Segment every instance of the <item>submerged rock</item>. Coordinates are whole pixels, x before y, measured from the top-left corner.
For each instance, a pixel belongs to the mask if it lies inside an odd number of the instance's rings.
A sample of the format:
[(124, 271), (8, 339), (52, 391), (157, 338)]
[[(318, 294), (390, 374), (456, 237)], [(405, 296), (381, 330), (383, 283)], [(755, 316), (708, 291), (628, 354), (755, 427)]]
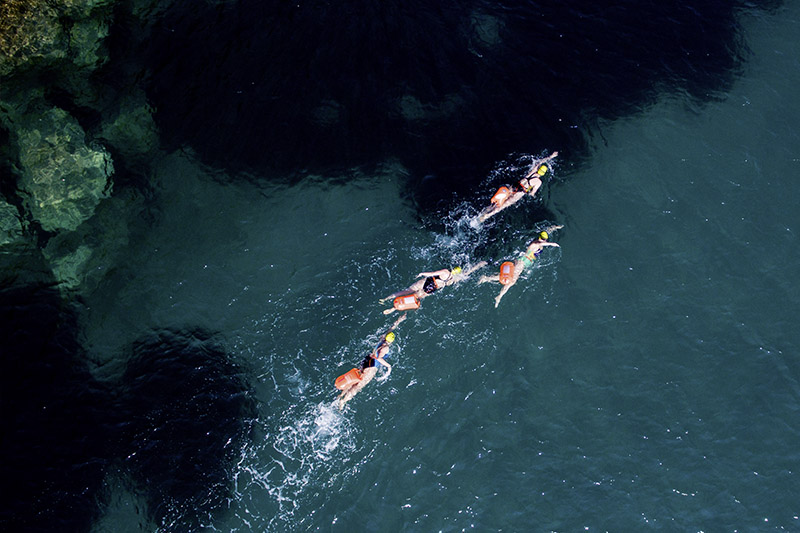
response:
[(158, 147), (158, 130), (153, 117), (153, 109), (148, 103), (144, 91), (135, 91), (134, 93), (123, 98), (120, 104), (118, 112), (109, 119), (104, 122), (100, 135), (115, 151), (124, 157), (136, 160), (141, 156), (149, 154)]
[(23, 230), (18, 211), (15, 207), (1, 200), (0, 201), (0, 247), (17, 242), (22, 241)]
[(128, 246), (130, 237), (128, 219), (141, 209), (140, 198), (129, 190), (119, 196), (104, 200), (99, 204), (93, 217), (74, 231), (62, 232), (49, 239), (42, 252), (49, 263), (52, 273), (62, 290), (75, 291), (87, 294), (94, 290), (109, 271), (117, 264), (119, 253)]
[(471, 41), (475, 44), (482, 47), (494, 47), (501, 43), (501, 32), (503, 28), (503, 24), (499, 18), (491, 14), (477, 10), (470, 17), (471, 28), (473, 33)]
[(99, 201), (109, 195), (113, 170), (112, 158), (103, 147), (98, 145), (89, 148), (85, 141), (85, 133), (76, 120), (60, 108), (51, 108), (35, 118), (31, 114), (24, 116), (24, 122), (15, 133), (19, 156), (19, 177), (17, 185), (23, 196), (25, 206), (34, 220), (46, 231), (73, 230), (92, 215)]

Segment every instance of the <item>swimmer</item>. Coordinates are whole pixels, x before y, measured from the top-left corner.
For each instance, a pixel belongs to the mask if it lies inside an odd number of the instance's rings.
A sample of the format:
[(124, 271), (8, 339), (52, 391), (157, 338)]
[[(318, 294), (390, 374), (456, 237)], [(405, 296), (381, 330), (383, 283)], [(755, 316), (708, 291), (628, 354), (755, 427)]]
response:
[(543, 183), (542, 178), (550, 171), (549, 162), (559, 155), (556, 151), (546, 158), (534, 160), (528, 173), (519, 181), (519, 188), (504, 186), (499, 189), (491, 199), (492, 204), (483, 210), (477, 218), (477, 223), (472, 225), (474, 227), (479, 224), (522, 199), (525, 195), (535, 196)]
[(383, 381), (389, 377), (392, 367), (385, 359), (388, 354), (390, 347), (396, 339), (395, 328), (406, 318), (406, 314), (402, 314), (395, 322), (384, 336), (374, 351), (366, 356), (358, 369), (354, 368), (336, 380), (336, 386), (342, 391), (338, 399), (338, 406), (341, 411), (347, 402), (351, 399), (377, 375), (379, 367), (384, 366), (388, 371), (377, 381)]
[(464, 269), (456, 267), (451, 270), (445, 269), (429, 272), (420, 272), (417, 277), (423, 278), (405, 289), (380, 300), (381, 303), (394, 299), (394, 307), (383, 311), (387, 315), (397, 310), (403, 310), (417, 309), (422, 299), (445, 287), (465, 280), (470, 274), (486, 265), (485, 260)]
[(497, 308), (502, 298), (506, 293), (516, 282), (525, 268), (531, 266), (538, 256), (546, 246), (561, 247), (556, 243), (548, 242), (550, 232), (563, 228), (562, 225), (548, 227), (539, 233), (537, 239), (530, 243), (526, 251), (516, 262), (512, 263), (509, 261), (502, 263), (499, 274), (490, 276), (482, 276), (477, 283), (481, 284), (485, 282), (500, 282), (503, 286), (500, 293), (495, 299), (495, 307)]

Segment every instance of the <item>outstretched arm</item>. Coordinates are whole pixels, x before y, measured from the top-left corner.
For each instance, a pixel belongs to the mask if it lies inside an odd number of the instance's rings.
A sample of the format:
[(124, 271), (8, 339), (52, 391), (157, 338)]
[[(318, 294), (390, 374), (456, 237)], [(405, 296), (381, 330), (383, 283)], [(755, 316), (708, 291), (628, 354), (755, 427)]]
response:
[(423, 277), (440, 276), (445, 275), (450, 273), (450, 269), (441, 269), (436, 271), (430, 272), (423, 272), (419, 273), (417, 277)]
[(553, 225), (545, 228), (543, 231), (546, 231), (547, 233), (551, 233), (564, 227), (563, 225)]
[(462, 276), (465, 277), (469, 276), (472, 273), (488, 264), (486, 261), (480, 261), (480, 262), (474, 265), (468, 267), (462, 271)]
[(397, 326), (407, 318), (407, 313), (404, 313), (394, 322), (389, 331), (390, 331), (394, 330)]
[(554, 151), (551, 155), (541, 160), (540, 163), (545, 163), (550, 161), (554, 159), (559, 155), (558, 152), (559, 151)]
[(466, 279), (475, 271), (488, 264), (486, 261), (482, 261), (474, 265), (468, 265), (464, 268), (457, 274), (454, 274), (445, 281), (446, 285), (450, 285), (458, 283)]
[(547, 157), (542, 159), (538, 159), (533, 161), (529, 170), (525, 177), (527, 178), (533, 176), (538, 170), (541, 165), (545, 163), (549, 162), (558, 156), (558, 152), (554, 151), (551, 155)]

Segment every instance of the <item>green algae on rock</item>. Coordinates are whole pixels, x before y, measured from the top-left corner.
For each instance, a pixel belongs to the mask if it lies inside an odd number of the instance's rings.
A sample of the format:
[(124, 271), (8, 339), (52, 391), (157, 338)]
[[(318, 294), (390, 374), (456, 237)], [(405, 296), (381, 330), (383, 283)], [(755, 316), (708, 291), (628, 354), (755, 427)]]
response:
[(55, 279), (62, 290), (75, 291), (85, 294), (91, 293), (101, 282), (108, 272), (119, 264), (119, 254), (128, 247), (130, 240), (129, 219), (136, 216), (143, 208), (141, 196), (128, 189), (112, 197), (101, 201), (97, 207), (94, 215), (76, 230), (61, 232), (49, 239), (42, 252), (48, 263)]
[(0, 76), (6, 76), (19, 69), (51, 67), (66, 59), (70, 59), (79, 67), (94, 67), (104, 63), (106, 55), (98, 52), (108, 32), (112, 2), (108, 0), (85, 1), (73, 0), (62, 0), (57, 2), (22, 0), (0, 0)]
[(17, 242), (21, 241), (23, 237), (23, 230), (17, 208), (0, 199), (0, 247)]
[(149, 154), (158, 147), (158, 130), (153, 117), (153, 108), (148, 104), (144, 91), (135, 91), (130, 95), (122, 98), (119, 110), (112, 120), (106, 119), (103, 124), (99, 137), (124, 158), (134, 160), (138, 157)]
[(35, 118), (30, 114), (25, 116), (25, 121), (16, 132), (16, 142), (19, 152), (19, 177), (17, 185), (23, 196), (25, 206), (32, 217), (46, 231), (73, 230), (92, 215), (99, 201), (109, 195), (113, 170), (112, 158), (102, 146), (86, 146), (85, 133), (76, 120), (60, 108), (51, 108)]

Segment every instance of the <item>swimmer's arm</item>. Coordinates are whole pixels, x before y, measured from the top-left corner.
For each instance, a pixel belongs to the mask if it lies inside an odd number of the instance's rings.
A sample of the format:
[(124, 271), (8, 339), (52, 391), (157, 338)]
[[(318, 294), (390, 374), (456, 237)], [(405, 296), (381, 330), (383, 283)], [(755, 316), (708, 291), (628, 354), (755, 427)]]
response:
[(554, 159), (558, 156), (558, 152), (554, 151), (551, 155), (545, 158), (538, 160), (534, 160), (531, 166), (529, 171), (525, 177), (528, 178), (534, 175), (538, 170), (541, 165), (550, 161)]
[(434, 276), (432, 277), (445, 275), (450, 273), (451, 272), (447, 269), (443, 269), (432, 272), (423, 272), (419, 273), (417, 277), (429, 277)]
[(389, 374), (390, 374), (392, 369), (391, 365), (382, 358), (376, 358), (375, 360), (387, 368), (387, 372), (378, 380), (382, 381), (388, 378)]
[(541, 163), (549, 162), (550, 161), (558, 156), (558, 151), (554, 151), (551, 155), (542, 160)]
[(390, 329), (390, 331), (392, 331), (402, 322), (406, 319), (407, 315), (407, 313), (403, 313), (394, 323)]
[(550, 246), (559, 247), (561, 246), (557, 243), (546, 242), (542, 243), (539, 243), (540, 245), (545, 246)]
[(544, 229), (545, 232), (551, 233), (564, 227), (563, 225), (553, 225)]
[(558, 156), (558, 151), (554, 151), (552, 154), (542, 159), (536, 160), (533, 162), (532, 167), (536, 166), (536, 170), (539, 170), (538, 169), (542, 164), (547, 163), (554, 159)]
[(465, 278), (467, 277), (477, 270), (489, 264), (485, 261), (480, 261), (480, 262), (474, 265), (470, 266), (462, 272), (462, 277)]

